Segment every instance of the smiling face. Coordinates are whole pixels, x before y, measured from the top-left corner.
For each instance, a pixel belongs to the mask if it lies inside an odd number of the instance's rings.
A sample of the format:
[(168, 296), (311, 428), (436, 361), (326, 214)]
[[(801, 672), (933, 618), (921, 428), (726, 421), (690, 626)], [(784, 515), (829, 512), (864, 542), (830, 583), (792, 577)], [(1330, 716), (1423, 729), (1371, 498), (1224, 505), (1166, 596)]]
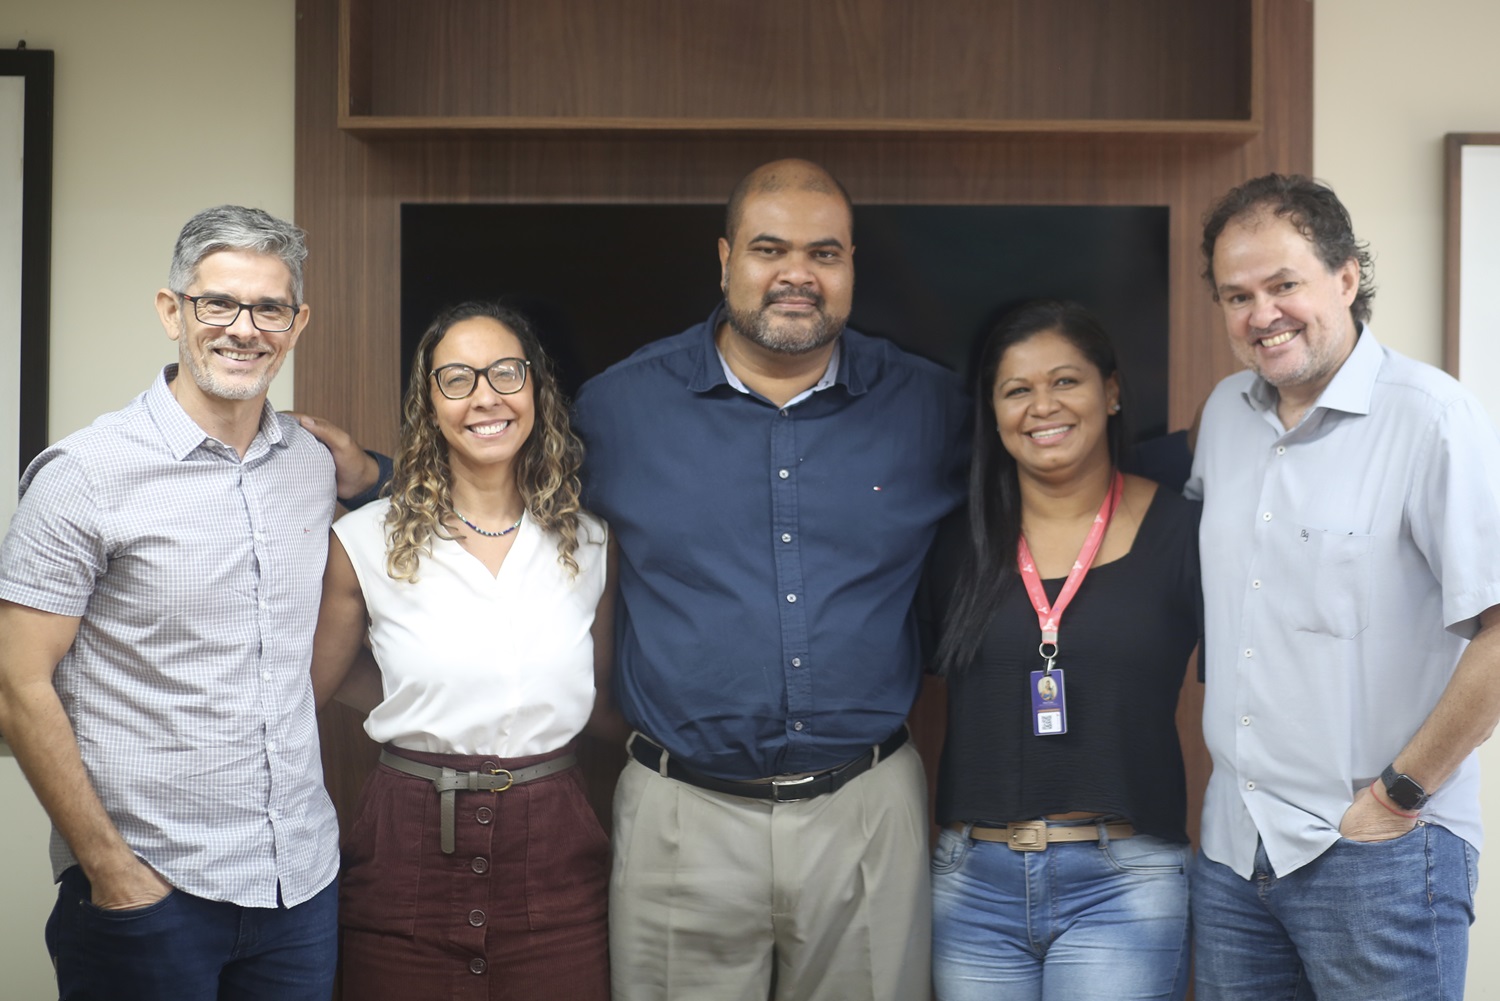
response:
[[(163, 289), (157, 295), (158, 312), (167, 336), (179, 343), (179, 374), (192, 377), (174, 380), (173, 389), (190, 413), (195, 411), (192, 404), (214, 401), (253, 401), (258, 405), (308, 321), (308, 306), (301, 305), (290, 330), (270, 333), (255, 329), (248, 310), (243, 310), (228, 328), (204, 324), (196, 318), (193, 304), (181, 298), (175, 290)], [(213, 296), (250, 304), (273, 303), (293, 305), (292, 274), (278, 257), (249, 251), (226, 250), (209, 254), (200, 261), (190, 288), (179, 290), (195, 296)]]
[(1016, 461), (1020, 473), (1047, 479), (1082, 474), (1111, 463), (1107, 430), (1109, 417), (1119, 404), (1119, 385), (1114, 374), (1105, 379), (1091, 361), (1065, 335), (1049, 329), (1010, 346), (1000, 359), (991, 397), (1001, 444)]
[(1282, 393), (1310, 403), (1323, 390), (1353, 349), (1358, 331), (1349, 309), (1359, 289), (1359, 267), (1352, 259), (1331, 271), (1318, 257), (1312, 244), (1287, 219), (1262, 211), (1229, 222), (1214, 245), (1213, 268), (1216, 295), (1224, 315), (1231, 346), (1237, 358)]
[(496, 393), (482, 373), (498, 359), (526, 357), (521, 343), (514, 333), (498, 321), (481, 315), (454, 323), (433, 349), (431, 371), (453, 363), (466, 364), (480, 373), (473, 392), (465, 399), (449, 400), (437, 390), (435, 378), (429, 377), (428, 386), (432, 416), (449, 447), (449, 468), (467, 466), (475, 469), (513, 462), (532, 433), (535, 419), (534, 380), (529, 377), (520, 391), (504, 395)]
[(828, 345), (841, 333), (850, 311), (853, 290), (852, 225), (847, 204), (836, 194), (808, 190), (786, 189), (751, 194), (744, 199), (733, 243), (720, 239), (721, 279), (731, 330), (763, 349), (780, 354), (803, 354)]

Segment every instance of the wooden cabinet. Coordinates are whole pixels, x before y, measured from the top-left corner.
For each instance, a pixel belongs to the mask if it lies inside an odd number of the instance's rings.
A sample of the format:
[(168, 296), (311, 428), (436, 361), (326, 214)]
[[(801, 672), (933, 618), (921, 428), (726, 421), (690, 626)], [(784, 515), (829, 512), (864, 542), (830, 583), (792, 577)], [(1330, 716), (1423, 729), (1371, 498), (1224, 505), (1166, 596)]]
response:
[(950, 134), (1134, 134), (1246, 141), (1261, 131), (1261, 63), (1265, 33), (1265, 0), (797, 0), (425, 0), (340, 0), (338, 126), (364, 138), (516, 132)]

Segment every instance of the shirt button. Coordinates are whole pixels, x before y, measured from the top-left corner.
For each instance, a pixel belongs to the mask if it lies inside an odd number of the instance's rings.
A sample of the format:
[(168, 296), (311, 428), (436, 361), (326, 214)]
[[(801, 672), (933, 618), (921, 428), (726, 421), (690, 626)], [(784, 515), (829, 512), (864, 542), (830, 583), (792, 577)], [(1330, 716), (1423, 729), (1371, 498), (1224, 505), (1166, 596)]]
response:
[(483, 857), (476, 857), (471, 862), (471, 868), (473, 872), (480, 874), (487, 872), (489, 865), (488, 860)]
[(804, 727), (803, 721), (795, 721), (793, 725), (793, 729), (800, 732)]
[(785, 479), (789, 478), (789, 471), (786, 469), (782, 469), (777, 473), (781, 479)]
[(1256, 787), (1255, 781), (1246, 781), (1246, 787), (1247, 791), (1254, 791)]
[(485, 973), (487, 968), (487, 964), (485, 960), (481, 958), (475, 958), (470, 961), (469, 968), (472, 973), (477, 975)]
[(1246, 716), (1242, 716), (1240, 721), (1243, 726), (1249, 726), (1251, 723), (1251, 719), (1248, 715)]
[(783, 533), (781, 536), (781, 541), (784, 543), (790, 543), (793, 537), (788, 533)]
[(266, 745), (268, 751), (276, 752), (277, 746), (276, 741), (268, 741)]
[(1260, 589), (1262, 585), (1261, 580), (1252, 580), (1252, 589)]
[(268, 608), (268, 602), (264, 600), (260, 600), (258, 603), (258, 607), (263, 610)]
[(802, 662), (800, 657), (795, 657), (791, 659), (791, 667), (797, 668), (801, 666)]
[(475, 909), (470, 911), (468, 916), (468, 920), (472, 927), (480, 927), (485, 924), (486, 916), (482, 910)]
[(270, 681), (271, 677), (271, 672), (267, 671), (262, 671), (261, 676), (262, 680)]
[(493, 820), (493, 812), (491, 808), (487, 807), (480, 807), (476, 810), (475, 817), (476, 821), (482, 825), (488, 825)]
[(787, 409), (781, 409), (779, 412), (781, 417), (786, 417), (789, 415)]
[(1284, 455), (1286, 451), (1285, 446), (1277, 446), (1276, 451), (1276, 455)]
[(790, 603), (794, 603), (797, 601), (797, 597), (794, 593), (787, 595), (787, 601)]
[(257, 531), (253, 533), (253, 537), (254, 541), (259, 542), (264, 541), (265, 537), (262, 533)]
[(1245, 658), (1251, 658), (1253, 655), (1253, 649), (1247, 648), (1244, 652)]
[(1273, 518), (1271, 512), (1268, 511), (1263, 513), (1263, 521), (1269, 521)]

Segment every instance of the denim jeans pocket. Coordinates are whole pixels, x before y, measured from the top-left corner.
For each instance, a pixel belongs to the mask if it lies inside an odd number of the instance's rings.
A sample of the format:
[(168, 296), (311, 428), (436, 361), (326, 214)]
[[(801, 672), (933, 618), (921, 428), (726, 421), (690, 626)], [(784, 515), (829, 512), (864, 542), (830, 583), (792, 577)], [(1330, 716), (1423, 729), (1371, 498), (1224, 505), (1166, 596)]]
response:
[(969, 851), (970, 840), (957, 831), (945, 827), (940, 831), (938, 839), (931, 856), (931, 874), (935, 876), (953, 873), (961, 867)]
[(1186, 870), (1189, 846), (1146, 835), (1138, 835), (1131, 838), (1112, 840), (1100, 850), (1117, 872), (1146, 875), (1183, 874)]
[(81, 909), (88, 914), (106, 922), (124, 922), (147, 919), (168, 908), (173, 901), (176, 890), (169, 890), (165, 896), (144, 906), (120, 909), (101, 908), (87, 899), (80, 899)]

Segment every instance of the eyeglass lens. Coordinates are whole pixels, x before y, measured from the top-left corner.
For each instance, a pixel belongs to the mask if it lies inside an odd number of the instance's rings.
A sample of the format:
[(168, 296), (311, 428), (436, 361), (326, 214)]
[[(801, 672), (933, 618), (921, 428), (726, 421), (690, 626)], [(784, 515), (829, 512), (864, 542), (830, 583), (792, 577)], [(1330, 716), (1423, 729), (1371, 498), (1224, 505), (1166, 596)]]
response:
[[(296, 309), (290, 305), (274, 303), (244, 304), (249, 311), (253, 325), (263, 332), (280, 332), (290, 329), (296, 315)], [(218, 326), (231, 326), (238, 316), (242, 306), (239, 302), (225, 298), (203, 297), (194, 300), (195, 315), (202, 323)]]
[[(449, 399), (461, 399), (471, 395), (477, 384), (478, 373), (470, 366), (459, 364), (444, 365), (436, 374), (440, 391)], [(501, 359), (484, 371), (489, 382), (496, 393), (505, 395), (519, 391), (525, 383), (526, 365), (520, 359)]]

